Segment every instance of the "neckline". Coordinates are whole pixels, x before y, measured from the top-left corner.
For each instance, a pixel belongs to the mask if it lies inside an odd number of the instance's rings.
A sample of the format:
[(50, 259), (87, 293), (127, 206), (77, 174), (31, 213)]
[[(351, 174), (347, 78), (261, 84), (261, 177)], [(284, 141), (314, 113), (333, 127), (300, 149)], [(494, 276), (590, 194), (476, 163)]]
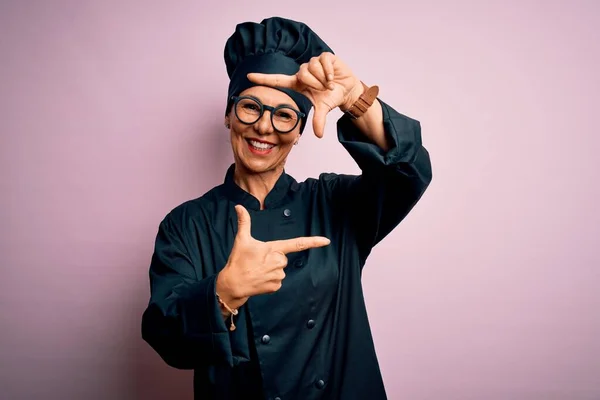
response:
[[(224, 180), (224, 185), (228, 197), (232, 201), (243, 206), (247, 209), (256, 211), (260, 211), (260, 203), (258, 199), (248, 192), (243, 189), (234, 181), (235, 163), (233, 163), (227, 170)], [(290, 190), (296, 190), (298, 185), (294, 178), (287, 174), (285, 169), (276, 182), (274, 186), (265, 199), (265, 209), (276, 208), (284, 201)]]

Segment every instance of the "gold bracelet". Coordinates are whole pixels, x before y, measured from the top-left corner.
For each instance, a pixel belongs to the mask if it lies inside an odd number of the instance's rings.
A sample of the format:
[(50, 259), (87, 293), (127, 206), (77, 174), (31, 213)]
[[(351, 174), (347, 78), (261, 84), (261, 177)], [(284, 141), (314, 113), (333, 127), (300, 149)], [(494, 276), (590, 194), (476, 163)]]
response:
[(231, 318), (230, 328), (229, 326), (230, 331), (234, 331), (236, 328), (235, 323), (234, 325), (233, 317), (238, 315), (238, 309), (233, 309), (228, 306), (221, 298), (218, 293), (216, 295), (219, 303), (224, 306), (226, 310), (230, 313), (230, 320)]

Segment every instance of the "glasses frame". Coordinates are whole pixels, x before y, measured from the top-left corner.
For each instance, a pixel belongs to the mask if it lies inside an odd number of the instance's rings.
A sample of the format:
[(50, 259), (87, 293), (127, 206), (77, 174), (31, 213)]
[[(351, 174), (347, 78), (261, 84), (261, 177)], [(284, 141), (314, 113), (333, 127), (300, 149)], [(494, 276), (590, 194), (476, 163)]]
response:
[[(260, 100), (252, 96), (232, 96), (230, 98), (233, 102), (233, 106), (236, 117), (242, 124), (248, 125), (252, 125), (261, 119), (265, 111), (266, 110), (270, 111), (270, 119), (271, 125), (275, 131), (284, 134), (292, 132), (298, 125), (301, 119), (307, 115), (296, 109), (288, 105), (282, 105), (274, 107), (263, 104)], [(237, 106), (240, 101), (246, 99), (255, 101), (260, 107), (260, 112), (257, 118), (254, 122), (250, 123), (244, 121), (238, 116), (237, 111)], [(292, 111), (298, 116), (296, 123), (290, 130), (282, 131), (276, 128), (273, 119), (273, 115), (276, 111), (281, 109), (284, 109)]]

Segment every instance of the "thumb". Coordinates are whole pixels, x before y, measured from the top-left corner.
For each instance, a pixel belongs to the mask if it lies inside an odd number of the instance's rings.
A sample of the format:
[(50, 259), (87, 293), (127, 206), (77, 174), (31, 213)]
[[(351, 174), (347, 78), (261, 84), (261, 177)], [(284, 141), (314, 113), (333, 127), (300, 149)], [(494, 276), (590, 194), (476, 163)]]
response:
[(237, 236), (244, 237), (251, 237), (251, 218), (247, 210), (241, 205), (236, 205), (235, 208), (238, 220), (238, 229)]
[(320, 107), (315, 107), (314, 111), (313, 120), (313, 130), (315, 134), (318, 138), (323, 138), (326, 122), (326, 118), (328, 111), (324, 106), (318, 106)]

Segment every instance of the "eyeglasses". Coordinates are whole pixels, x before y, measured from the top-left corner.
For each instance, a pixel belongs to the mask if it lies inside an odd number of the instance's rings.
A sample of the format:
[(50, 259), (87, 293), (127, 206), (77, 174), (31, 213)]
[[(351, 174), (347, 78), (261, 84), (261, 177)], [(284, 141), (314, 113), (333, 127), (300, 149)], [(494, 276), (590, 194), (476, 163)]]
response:
[(234, 102), (234, 108), (235, 114), (239, 121), (247, 125), (255, 124), (263, 115), (265, 110), (270, 111), (270, 120), (273, 127), (278, 133), (288, 133), (295, 129), (301, 118), (305, 118), (305, 114), (295, 109), (288, 105), (282, 105), (275, 107), (262, 104), (258, 99), (248, 96), (232, 96), (231, 98)]

